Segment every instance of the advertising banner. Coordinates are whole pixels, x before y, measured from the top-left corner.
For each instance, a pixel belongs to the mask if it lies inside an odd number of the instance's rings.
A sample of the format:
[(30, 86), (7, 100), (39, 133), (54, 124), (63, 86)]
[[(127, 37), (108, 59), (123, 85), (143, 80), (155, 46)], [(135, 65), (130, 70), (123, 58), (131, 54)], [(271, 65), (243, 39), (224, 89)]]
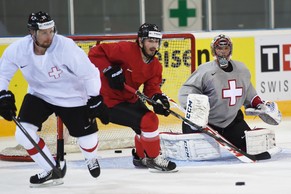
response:
[(274, 35), (271, 36), (264, 36), (256, 37), (255, 41), (256, 49), (256, 80), (257, 86), (256, 88), (258, 93), (262, 98), (267, 99), (276, 100), (274, 101), (290, 100), (291, 96), (291, 90), (290, 92), (291, 82), (291, 35), (280, 35), (282, 36)]

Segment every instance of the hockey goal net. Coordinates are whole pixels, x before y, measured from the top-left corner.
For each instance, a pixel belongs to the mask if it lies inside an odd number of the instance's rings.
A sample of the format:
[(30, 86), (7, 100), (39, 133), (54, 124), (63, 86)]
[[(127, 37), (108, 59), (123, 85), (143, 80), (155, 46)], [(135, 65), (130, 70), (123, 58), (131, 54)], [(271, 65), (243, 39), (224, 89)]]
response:
[[(163, 66), (163, 76), (162, 91), (177, 103), (178, 91), (180, 87), (190, 75), (195, 68), (195, 37), (191, 34), (163, 34), (162, 42), (159, 51), (156, 55)], [(127, 148), (134, 146), (134, 131), (129, 128), (113, 124), (104, 125), (97, 119), (98, 126), (99, 130), (98, 134), (99, 140), (98, 150)], [(91, 47), (97, 44), (109, 44), (118, 41), (135, 41), (137, 37), (134, 35), (121, 35), (117, 36), (70, 36), (87, 54)], [(56, 154), (57, 150), (57, 132), (61, 122), (55, 116), (51, 116), (43, 125), (42, 131), (38, 133), (44, 140), (53, 154)], [(15, 147), (10, 147), (6, 148), (0, 152), (0, 160), (25, 161), (30, 161), (31, 159), (23, 148), (19, 144)], [(159, 116), (160, 123), (159, 128), (160, 132), (181, 132), (181, 121), (171, 116), (167, 117)], [(65, 153), (79, 152), (76, 139), (68, 135), (66, 128), (64, 126), (63, 135), (65, 144), (64, 149)], [(179, 112), (177, 108), (173, 106), (172, 109)]]

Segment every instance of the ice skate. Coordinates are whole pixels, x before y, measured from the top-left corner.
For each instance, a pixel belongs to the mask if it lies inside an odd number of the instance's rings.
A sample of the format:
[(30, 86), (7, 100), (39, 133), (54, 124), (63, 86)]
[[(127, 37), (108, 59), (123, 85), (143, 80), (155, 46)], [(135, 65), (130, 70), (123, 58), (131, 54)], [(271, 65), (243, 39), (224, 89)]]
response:
[(132, 149), (133, 163), (133, 165), (137, 168), (147, 168), (146, 160), (146, 156), (145, 158), (141, 158), (136, 154), (135, 149)]
[(95, 178), (97, 178), (100, 174), (100, 166), (98, 162), (97, 158), (92, 158), (94, 159), (86, 159), (86, 163), (88, 167), (90, 174)]
[(146, 162), (148, 169), (149, 167), (150, 172), (177, 172), (176, 165), (175, 163), (168, 160), (162, 157), (162, 155), (160, 155), (155, 158), (147, 158)]
[(48, 171), (44, 171), (35, 175), (30, 177), (30, 183), (31, 183), (30, 187), (34, 188), (39, 187), (44, 187), (55, 186), (60, 185), (64, 183), (62, 179), (65, 176), (66, 172), (66, 162), (64, 161), (62, 162), (61, 163), (59, 169), (61, 169), (61, 177), (59, 177), (53, 170), (46, 172)]

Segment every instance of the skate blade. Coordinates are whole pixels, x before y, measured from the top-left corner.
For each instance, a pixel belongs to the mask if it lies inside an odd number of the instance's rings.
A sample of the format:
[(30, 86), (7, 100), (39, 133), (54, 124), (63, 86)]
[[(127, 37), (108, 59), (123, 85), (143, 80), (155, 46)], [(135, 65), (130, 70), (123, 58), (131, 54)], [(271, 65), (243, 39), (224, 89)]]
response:
[(30, 188), (42, 188), (55, 186), (62, 185), (64, 183), (63, 179), (59, 178), (61, 179), (54, 179), (41, 184), (30, 184)]
[(169, 171), (164, 171), (152, 168), (147, 169), (150, 171), (148, 172), (155, 173), (174, 173), (178, 172), (178, 169), (176, 169)]

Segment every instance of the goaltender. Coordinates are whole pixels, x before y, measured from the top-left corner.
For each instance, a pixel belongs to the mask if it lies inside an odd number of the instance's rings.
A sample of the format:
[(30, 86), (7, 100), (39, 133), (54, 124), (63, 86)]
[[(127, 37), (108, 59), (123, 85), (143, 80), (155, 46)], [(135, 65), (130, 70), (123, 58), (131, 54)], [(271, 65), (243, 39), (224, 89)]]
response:
[[(198, 68), (181, 87), (179, 93), (179, 101), (182, 107), (187, 110), (187, 113), (192, 122), (204, 126), (208, 125), (215, 130), (226, 139), (238, 148), (249, 153), (254, 153), (263, 152), (273, 147), (275, 143), (273, 130), (268, 129), (251, 129), (244, 119), (244, 115), (240, 107), (245, 106), (247, 115), (257, 115), (265, 122), (272, 125), (278, 125), (281, 120), (281, 114), (275, 102), (263, 101), (258, 95), (251, 82), (251, 74), (244, 63), (231, 59), (233, 48), (232, 40), (226, 35), (221, 34), (213, 38), (211, 45), (211, 50), (214, 60), (200, 65)], [(188, 134), (183, 136), (171, 136), (172, 141), (176, 140), (181, 141), (185, 138), (189, 139), (189, 132), (194, 141), (190, 140), (188, 152), (191, 152), (184, 155), (185, 151), (177, 152), (174, 147), (165, 149), (166, 155), (171, 156), (171, 153), (181, 153), (179, 158), (194, 159), (208, 159), (215, 158), (220, 156), (219, 148), (217, 144), (213, 139), (201, 134), (191, 134), (199, 131), (183, 122), (183, 133)], [(178, 146), (178, 148), (184, 149), (186, 144), (182, 146)], [(173, 149), (173, 151), (167, 151), (167, 149)], [(188, 106), (191, 101), (191, 107)], [(173, 158), (177, 157), (172, 155)]]

